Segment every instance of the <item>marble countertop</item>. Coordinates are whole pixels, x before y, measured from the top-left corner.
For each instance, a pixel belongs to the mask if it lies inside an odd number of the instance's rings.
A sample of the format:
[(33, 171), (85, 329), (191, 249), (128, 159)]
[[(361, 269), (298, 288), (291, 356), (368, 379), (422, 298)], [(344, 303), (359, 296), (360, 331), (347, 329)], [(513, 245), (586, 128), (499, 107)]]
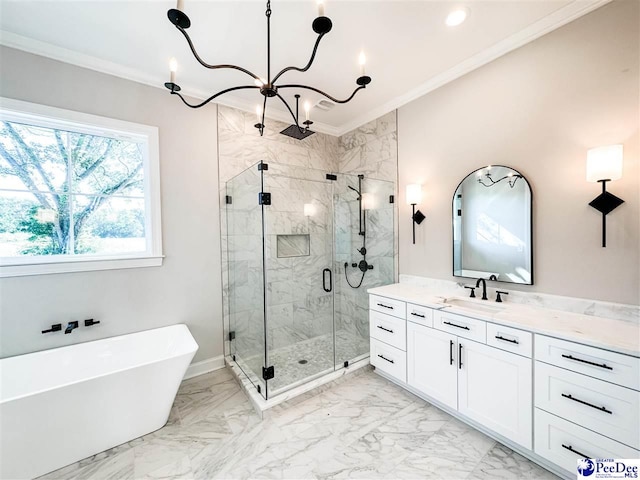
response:
[[(633, 356), (640, 357), (640, 325), (620, 320), (513, 303), (509, 303), (507, 298), (501, 303), (470, 298), (466, 298), (460, 294), (460, 290), (433, 289), (407, 284), (394, 284), (370, 289), (368, 293), (437, 309), (444, 309), (458, 314), (481, 319), (494, 323), (523, 329), (535, 333), (572, 341)], [(473, 309), (452, 305), (446, 301), (453, 297), (461, 299), (483, 306), (500, 309), (494, 312), (480, 312)]]

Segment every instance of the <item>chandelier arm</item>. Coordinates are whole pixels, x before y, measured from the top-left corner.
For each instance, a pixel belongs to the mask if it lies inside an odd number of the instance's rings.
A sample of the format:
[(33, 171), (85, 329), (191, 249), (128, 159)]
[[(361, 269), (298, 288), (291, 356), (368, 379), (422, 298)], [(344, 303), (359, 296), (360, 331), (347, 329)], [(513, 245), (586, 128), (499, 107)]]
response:
[(182, 94), (178, 92), (172, 90), (170, 94), (176, 95), (182, 100), (184, 104), (191, 108), (199, 108), (205, 105), (210, 102), (217, 97), (226, 93), (237, 90), (246, 89), (258, 89), (259, 87), (251, 85), (253, 86), (242, 86), (232, 87), (221, 91), (211, 96), (199, 104), (191, 104), (186, 101)]
[(315, 58), (319, 44), (325, 33), (319, 34), (314, 46), (311, 56), (307, 64), (303, 68), (293, 66), (287, 67), (281, 70), (274, 78), (272, 82), (273, 84), (277, 81), (279, 77), (288, 71), (295, 70), (301, 72), (306, 72), (311, 66)]
[(353, 92), (347, 99), (341, 100), (337, 99), (326, 93), (314, 87), (304, 85), (294, 84), (288, 84), (286, 85), (282, 85), (278, 86), (279, 89), (288, 88), (298, 88), (310, 90), (314, 91), (322, 95), (336, 103), (342, 104), (347, 103), (354, 98), (358, 91), (362, 89), (366, 88), (364, 84), (356, 88)]
[(295, 126), (297, 127), (301, 134), (302, 133), (304, 132), (304, 129), (303, 129), (299, 126), (298, 119), (294, 114), (288, 103), (286, 101), (281, 95), (277, 93), (276, 95), (283, 103), (286, 106), (294, 121)]
[(262, 112), (261, 124), (264, 126), (265, 124), (266, 106), (267, 100), (267, 96), (264, 96), (264, 98)]
[(186, 39), (192, 53), (196, 59), (200, 64), (206, 68), (211, 69), (223, 69), (225, 68), (238, 70), (250, 76), (255, 80), (260, 80), (259, 77), (250, 71), (244, 68), (230, 64), (211, 65), (207, 63), (199, 56), (191, 39), (187, 32), (183, 28), (176, 24), (176, 28), (183, 34)]

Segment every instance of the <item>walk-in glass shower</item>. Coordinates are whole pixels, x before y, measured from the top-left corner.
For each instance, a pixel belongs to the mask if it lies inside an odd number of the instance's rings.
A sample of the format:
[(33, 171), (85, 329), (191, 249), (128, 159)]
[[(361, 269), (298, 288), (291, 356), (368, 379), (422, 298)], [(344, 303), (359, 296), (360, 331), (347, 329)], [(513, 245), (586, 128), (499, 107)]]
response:
[(232, 355), (238, 365), (265, 398), (270, 397), (369, 356), (368, 288), (394, 282), (394, 183), (354, 175), (330, 174), (324, 171), (272, 163), (260, 163), (249, 168), (227, 182), (227, 256), (229, 264), (229, 323)]

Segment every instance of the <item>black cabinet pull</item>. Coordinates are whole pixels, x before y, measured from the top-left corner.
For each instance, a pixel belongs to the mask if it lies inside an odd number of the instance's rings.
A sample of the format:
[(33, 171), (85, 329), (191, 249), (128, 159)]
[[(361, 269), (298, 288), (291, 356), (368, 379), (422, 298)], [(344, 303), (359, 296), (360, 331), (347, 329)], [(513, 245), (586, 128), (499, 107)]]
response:
[(600, 364), (593, 362), (568, 355), (562, 354), (562, 357), (565, 358), (579, 362), (606, 369), (611, 370), (613, 370), (613, 368), (605, 364)]
[(386, 361), (393, 364), (396, 362), (392, 361), (394, 360), (388, 359), (382, 355), (378, 354), (377, 356)]
[(394, 307), (385, 305), (381, 303), (377, 303), (377, 305), (388, 309), (394, 309)]
[(411, 315), (422, 318), (425, 318), (425, 315), (420, 314), (413, 312), (411, 312)]
[(466, 326), (461, 326), (450, 322), (444, 321), (443, 324), (444, 324), (459, 328), (461, 329), (470, 330), (470, 328)]
[(499, 335), (496, 335), (495, 337), (496, 339), (512, 343), (517, 344), (519, 344), (520, 343), (516, 340), (512, 339), (508, 339), (503, 337)]
[(450, 341), (450, 365), (453, 365), (454, 361), (453, 354), (453, 349), (454, 343), (451, 339)]
[(604, 407), (599, 407), (597, 406), (582, 400), (575, 398), (571, 395), (569, 393), (569, 395), (562, 393), (562, 397), (566, 398), (579, 403), (590, 407), (609, 414), (612, 414), (613, 412), (607, 409), (603, 406)]
[(568, 445), (561, 444), (562, 447), (584, 458), (591, 458), (591, 457), (580, 452), (574, 449), (573, 449), (571, 445), (566, 446)]
[(388, 329), (383, 327), (379, 325), (376, 327), (390, 333), (393, 333), (393, 330)]
[(463, 365), (462, 360), (462, 350), (463, 346), (460, 342), (459, 344), (458, 360), (459, 362), (459, 369), (461, 369)]

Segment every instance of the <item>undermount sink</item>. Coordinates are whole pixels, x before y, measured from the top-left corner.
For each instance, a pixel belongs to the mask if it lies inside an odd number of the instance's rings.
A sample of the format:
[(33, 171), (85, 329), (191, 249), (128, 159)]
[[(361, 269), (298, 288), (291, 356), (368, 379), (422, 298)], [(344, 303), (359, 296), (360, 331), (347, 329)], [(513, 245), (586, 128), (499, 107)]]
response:
[(466, 299), (455, 297), (443, 299), (445, 303), (453, 307), (458, 307), (476, 311), (478, 312), (494, 314), (503, 311), (504, 307), (486, 304), (482, 304), (477, 301), (466, 300)]

